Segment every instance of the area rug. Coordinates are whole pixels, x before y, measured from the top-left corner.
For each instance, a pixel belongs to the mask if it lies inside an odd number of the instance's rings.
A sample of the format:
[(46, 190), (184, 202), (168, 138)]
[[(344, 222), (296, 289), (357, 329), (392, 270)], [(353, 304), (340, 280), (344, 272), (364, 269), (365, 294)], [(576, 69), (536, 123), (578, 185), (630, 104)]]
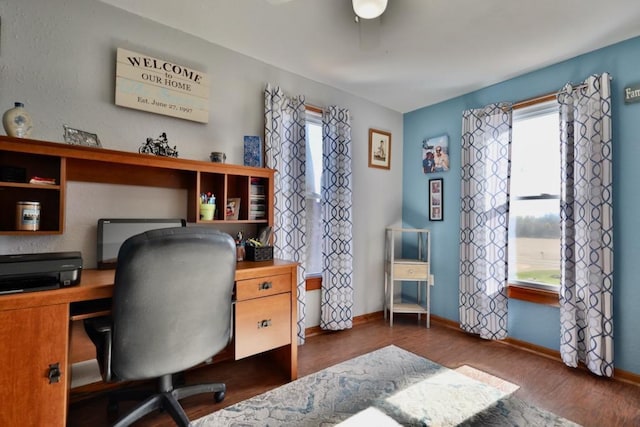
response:
[(191, 423), (195, 427), (233, 426), (240, 427), (275, 426), (328, 426), (339, 425), (343, 427), (360, 426), (506, 426), (576, 426), (576, 424), (510, 396), (517, 386), (497, 378), (496, 387), (476, 379), (478, 372), (471, 372), (470, 376), (447, 368), (392, 345), (333, 366), (201, 418)]

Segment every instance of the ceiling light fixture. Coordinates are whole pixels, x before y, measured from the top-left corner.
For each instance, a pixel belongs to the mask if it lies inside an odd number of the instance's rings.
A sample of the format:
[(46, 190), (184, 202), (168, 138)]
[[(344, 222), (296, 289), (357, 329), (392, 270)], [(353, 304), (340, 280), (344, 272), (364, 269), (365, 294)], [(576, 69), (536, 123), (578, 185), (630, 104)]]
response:
[(365, 19), (371, 19), (376, 18), (382, 14), (385, 10), (387, 6), (388, 0), (352, 0), (353, 7), (354, 11), (358, 17)]

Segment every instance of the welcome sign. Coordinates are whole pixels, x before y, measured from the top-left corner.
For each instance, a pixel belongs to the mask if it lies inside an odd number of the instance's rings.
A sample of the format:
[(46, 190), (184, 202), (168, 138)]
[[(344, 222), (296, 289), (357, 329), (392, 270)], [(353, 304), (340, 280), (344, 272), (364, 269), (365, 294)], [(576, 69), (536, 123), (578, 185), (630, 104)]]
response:
[(203, 123), (207, 123), (209, 118), (209, 97), (210, 85), (208, 75), (184, 66), (123, 49), (118, 47), (117, 54), (115, 104), (121, 106), (194, 121)]

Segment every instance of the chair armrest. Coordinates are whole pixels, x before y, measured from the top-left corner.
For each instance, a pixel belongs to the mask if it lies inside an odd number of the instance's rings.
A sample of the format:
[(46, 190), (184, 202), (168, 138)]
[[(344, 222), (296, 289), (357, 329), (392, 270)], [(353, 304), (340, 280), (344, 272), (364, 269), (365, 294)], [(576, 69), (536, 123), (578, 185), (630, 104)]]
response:
[(102, 317), (90, 318), (85, 320), (84, 323), (85, 330), (96, 347), (96, 357), (99, 363), (103, 379), (106, 382), (116, 381), (111, 368), (112, 332), (112, 322), (110, 317), (104, 316)]
[(95, 331), (103, 334), (111, 331), (112, 323), (111, 318), (106, 316), (91, 318), (86, 320), (85, 324), (89, 324)]

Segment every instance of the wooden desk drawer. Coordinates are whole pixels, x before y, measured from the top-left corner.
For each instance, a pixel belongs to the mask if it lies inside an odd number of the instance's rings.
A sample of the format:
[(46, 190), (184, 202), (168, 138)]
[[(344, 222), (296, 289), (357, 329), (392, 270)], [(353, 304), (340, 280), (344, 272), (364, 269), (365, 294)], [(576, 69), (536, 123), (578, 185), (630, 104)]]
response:
[(291, 291), (291, 275), (283, 274), (285, 275), (266, 276), (253, 279), (241, 280), (236, 282), (236, 300), (239, 301), (273, 295)]
[(267, 297), (237, 302), (235, 306), (235, 358), (238, 359), (286, 345), (291, 343), (291, 319), (290, 292)]
[(393, 276), (394, 280), (427, 280), (428, 274), (428, 263), (420, 263), (417, 262), (413, 263), (394, 263), (393, 268), (394, 269)]

